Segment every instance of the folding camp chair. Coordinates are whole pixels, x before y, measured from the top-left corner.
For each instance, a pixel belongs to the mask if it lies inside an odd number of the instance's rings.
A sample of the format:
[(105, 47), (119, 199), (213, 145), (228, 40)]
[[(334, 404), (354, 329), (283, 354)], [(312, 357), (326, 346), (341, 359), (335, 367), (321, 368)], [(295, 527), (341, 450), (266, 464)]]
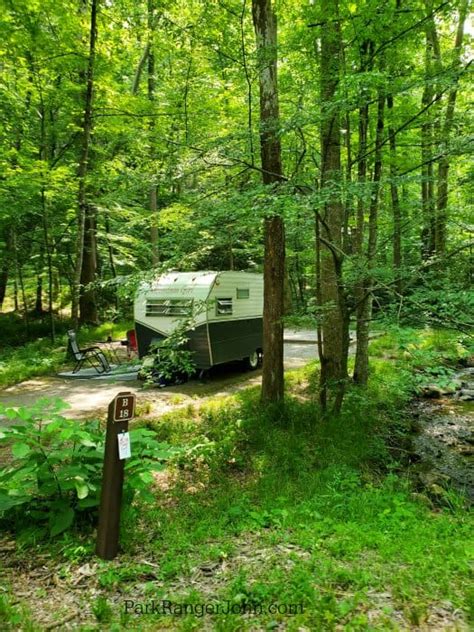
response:
[(69, 349), (76, 363), (72, 373), (77, 373), (86, 362), (90, 364), (99, 374), (109, 372), (111, 368), (107, 359), (98, 346), (95, 346), (84, 349), (80, 349), (77, 342), (76, 333), (72, 330), (67, 331), (68, 339), (68, 343)]

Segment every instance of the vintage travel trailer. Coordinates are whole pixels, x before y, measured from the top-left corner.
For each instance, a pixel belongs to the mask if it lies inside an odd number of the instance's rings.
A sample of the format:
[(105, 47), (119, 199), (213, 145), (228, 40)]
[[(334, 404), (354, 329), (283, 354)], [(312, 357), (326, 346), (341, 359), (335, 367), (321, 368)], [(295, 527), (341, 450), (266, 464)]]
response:
[(245, 360), (250, 368), (256, 368), (262, 355), (263, 274), (224, 271), (220, 272), (171, 272), (162, 275), (154, 281), (141, 284), (136, 297), (134, 309), (135, 325), (139, 356), (146, 355), (151, 343), (169, 335), (183, 319), (194, 316), (194, 328), (188, 332), (190, 350), (194, 352), (194, 360), (198, 369), (204, 370), (216, 365), (236, 360)]

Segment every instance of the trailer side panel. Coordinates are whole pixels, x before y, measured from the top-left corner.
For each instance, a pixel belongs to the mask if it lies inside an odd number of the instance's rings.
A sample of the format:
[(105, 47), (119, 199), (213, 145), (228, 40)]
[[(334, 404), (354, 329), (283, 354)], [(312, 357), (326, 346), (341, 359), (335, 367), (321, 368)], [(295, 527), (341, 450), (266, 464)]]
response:
[(138, 322), (135, 322), (135, 328), (137, 340), (138, 350), (139, 357), (141, 358), (146, 355), (149, 351), (150, 344), (153, 342), (158, 342), (166, 337), (165, 335), (157, 331)]
[(255, 351), (263, 349), (263, 318), (256, 318), (233, 320), (226, 322), (209, 322), (209, 332), (212, 352), (213, 364), (219, 364), (245, 358)]
[(194, 352), (193, 359), (198, 369), (207, 369), (212, 366), (208, 337), (207, 324), (195, 328), (187, 333), (189, 339), (188, 346), (190, 350)]
[[(207, 324), (195, 328), (187, 333), (189, 339), (188, 348), (194, 352), (193, 359), (198, 369), (207, 369), (211, 367), (211, 359), (208, 339)], [(138, 351), (140, 359), (149, 353), (149, 348), (152, 343), (158, 342), (168, 337), (161, 333), (136, 321), (135, 325), (137, 334)]]

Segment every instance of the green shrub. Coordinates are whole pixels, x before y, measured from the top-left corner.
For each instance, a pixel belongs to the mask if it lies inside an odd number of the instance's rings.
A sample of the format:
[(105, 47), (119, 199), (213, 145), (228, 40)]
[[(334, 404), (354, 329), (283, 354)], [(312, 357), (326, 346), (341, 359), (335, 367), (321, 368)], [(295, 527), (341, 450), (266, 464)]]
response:
[(194, 327), (191, 319), (185, 319), (173, 330), (169, 336), (150, 346), (150, 354), (151, 358), (150, 362), (144, 362), (141, 375), (148, 383), (152, 383), (156, 380), (164, 380), (169, 381), (191, 376), (196, 370), (196, 365), (193, 359), (194, 353), (187, 348), (188, 340), (187, 332)]
[[(370, 349), (371, 355), (382, 357), (386, 355), (393, 358), (402, 359), (404, 367), (400, 370), (404, 371), (410, 384), (412, 393), (418, 393), (421, 387), (428, 383), (437, 385), (442, 388), (453, 386), (456, 369), (456, 365), (463, 361), (473, 353), (473, 347), (472, 338), (457, 331), (433, 329), (414, 329), (402, 328), (393, 326), (387, 329), (384, 335), (371, 342)], [(382, 366), (377, 369), (379, 373), (384, 370)], [(372, 361), (373, 367), (378, 361)]]
[[(50, 535), (54, 536), (68, 529), (82, 516), (90, 516), (91, 512), (95, 512), (99, 503), (105, 434), (96, 420), (83, 423), (65, 418), (59, 414), (66, 405), (59, 400), (40, 399), (32, 408), (0, 408), (1, 412), (16, 423), (0, 431), (0, 445), (8, 445), (11, 449), (11, 461), (0, 473), (0, 517), (26, 526), (30, 522), (48, 526)], [(126, 463), (124, 495), (129, 501), (138, 493), (146, 502), (155, 499), (149, 490), (153, 480), (152, 471), (164, 468), (163, 464), (176, 450), (156, 441), (155, 434), (149, 430), (141, 428), (131, 431), (132, 456)]]
[(0, 365), (0, 387), (4, 387), (37, 376), (51, 373), (59, 369), (64, 362), (65, 358), (65, 350), (63, 347), (59, 348), (53, 348), (49, 340), (44, 339), (40, 339), (20, 347), (2, 350)]
[[(25, 344), (29, 341), (34, 341), (42, 338), (49, 340), (51, 326), (49, 314), (45, 314), (41, 316), (29, 313), (28, 318), (28, 329), (23, 317), (19, 313), (10, 312), (8, 313), (0, 313), (0, 347), (17, 347)], [(60, 319), (55, 314), (55, 329), (58, 336), (64, 335), (69, 327), (71, 322)]]

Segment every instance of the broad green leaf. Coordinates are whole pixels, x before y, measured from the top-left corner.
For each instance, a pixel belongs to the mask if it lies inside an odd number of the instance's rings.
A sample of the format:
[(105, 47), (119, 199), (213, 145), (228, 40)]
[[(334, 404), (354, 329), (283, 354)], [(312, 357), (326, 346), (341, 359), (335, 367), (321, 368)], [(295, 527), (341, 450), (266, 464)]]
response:
[(95, 507), (99, 505), (99, 498), (96, 496), (89, 496), (86, 498), (82, 499), (78, 501), (78, 508), (81, 509), (86, 509)]
[(89, 447), (93, 448), (97, 447), (97, 443), (89, 439), (82, 439), (80, 442), (81, 445), (85, 447)]
[(24, 443), (16, 443), (12, 448), (12, 452), (14, 456), (18, 458), (22, 458), (26, 456), (31, 450), (29, 445)]
[(74, 520), (75, 512), (71, 507), (68, 507), (57, 513), (52, 514), (50, 518), (50, 536), (54, 537), (59, 534), (68, 529), (72, 524)]
[(27, 496), (13, 496), (0, 491), (0, 513), (9, 510), (14, 507), (20, 505), (27, 503), (31, 498)]
[(77, 493), (77, 495), (79, 499), (83, 499), (87, 497), (89, 492), (89, 488), (87, 484), (84, 481), (80, 480), (76, 480), (75, 482), (75, 486)]

